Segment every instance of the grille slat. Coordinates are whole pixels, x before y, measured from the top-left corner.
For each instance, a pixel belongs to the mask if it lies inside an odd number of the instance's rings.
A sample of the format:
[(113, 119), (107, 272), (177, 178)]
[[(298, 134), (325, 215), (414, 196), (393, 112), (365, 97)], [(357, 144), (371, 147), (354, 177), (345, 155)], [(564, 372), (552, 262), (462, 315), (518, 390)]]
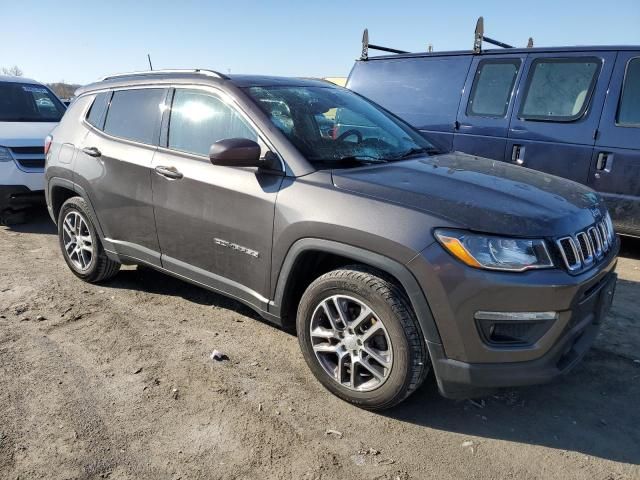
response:
[(43, 146), (39, 147), (34, 146), (32, 147), (26, 146), (28, 147), (9, 147), (9, 148), (13, 153), (20, 154), (39, 154), (44, 155), (44, 148)]
[(564, 261), (566, 267), (569, 271), (574, 272), (590, 266), (596, 263), (596, 261), (602, 259), (607, 252), (611, 249), (614, 244), (614, 234), (606, 220), (605, 220), (573, 235), (561, 238), (556, 241), (557, 246)]
[(16, 161), (21, 167), (26, 168), (38, 168), (42, 169), (45, 165), (45, 158), (17, 158)]

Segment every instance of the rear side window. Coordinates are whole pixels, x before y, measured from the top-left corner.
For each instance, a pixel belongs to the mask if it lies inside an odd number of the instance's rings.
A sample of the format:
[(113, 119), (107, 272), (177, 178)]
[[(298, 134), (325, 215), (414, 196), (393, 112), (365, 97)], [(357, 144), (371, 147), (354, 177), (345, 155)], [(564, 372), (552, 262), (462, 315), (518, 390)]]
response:
[(245, 138), (258, 141), (258, 137), (256, 133), (235, 110), (214, 95), (205, 92), (194, 90), (176, 89), (172, 105), (168, 137), (168, 147), (172, 149), (204, 156), (208, 156), (211, 145), (219, 140), (234, 138)]
[(628, 64), (623, 87), (618, 113), (617, 122), (619, 125), (640, 127), (640, 58), (636, 58), (631, 60)]
[(101, 130), (103, 129), (105, 116), (111, 92), (104, 92), (99, 94), (95, 97), (94, 101), (87, 115), (86, 119), (88, 123)]
[(581, 117), (586, 110), (600, 70), (601, 62), (598, 58), (590, 57), (586, 58), (548, 58), (536, 59), (532, 64), (527, 83), (524, 99), (520, 111), (520, 118), (527, 120), (560, 121), (572, 121)]
[(513, 89), (520, 65), (520, 60), (488, 60), (479, 63), (474, 80), (466, 114), (472, 116), (495, 117), (505, 117)]
[(158, 133), (161, 114), (165, 93), (164, 89), (133, 89), (127, 90), (115, 91), (107, 113), (104, 130), (108, 134), (147, 144), (155, 144)]

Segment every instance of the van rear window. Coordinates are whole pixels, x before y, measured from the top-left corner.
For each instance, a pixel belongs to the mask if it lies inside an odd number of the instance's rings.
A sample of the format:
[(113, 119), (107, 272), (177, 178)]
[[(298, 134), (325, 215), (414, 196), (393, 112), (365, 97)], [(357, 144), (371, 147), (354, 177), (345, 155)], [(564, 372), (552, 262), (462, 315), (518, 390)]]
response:
[(623, 87), (618, 114), (617, 121), (619, 125), (640, 127), (640, 58), (634, 58), (628, 64)]
[(572, 121), (581, 117), (586, 110), (600, 70), (601, 60), (593, 57), (585, 58), (538, 58), (532, 63), (527, 82), (525, 97), (521, 107), (519, 118), (527, 120), (558, 121)]

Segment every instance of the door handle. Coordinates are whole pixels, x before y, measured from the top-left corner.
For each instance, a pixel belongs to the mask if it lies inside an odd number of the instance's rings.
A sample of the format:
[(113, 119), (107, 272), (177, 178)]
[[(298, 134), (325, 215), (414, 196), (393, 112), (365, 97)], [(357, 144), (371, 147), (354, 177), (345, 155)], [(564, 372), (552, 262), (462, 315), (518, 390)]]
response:
[(174, 167), (172, 166), (158, 166), (153, 170), (158, 174), (170, 179), (183, 179), (183, 174)]
[(82, 152), (87, 155), (93, 157), (100, 157), (101, 153), (99, 149), (95, 147), (84, 147), (86, 148), (82, 148)]
[(525, 148), (520, 145), (515, 144), (514, 146), (513, 144), (511, 159), (512, 163), (519, 165), (524, 165), (524, 149)]
[(597, 171), (603, 171), (607, 173), (610, 172), (612, 164), (612, 155), (608, 152), (600, 152), (597, 157), (596, 168)]

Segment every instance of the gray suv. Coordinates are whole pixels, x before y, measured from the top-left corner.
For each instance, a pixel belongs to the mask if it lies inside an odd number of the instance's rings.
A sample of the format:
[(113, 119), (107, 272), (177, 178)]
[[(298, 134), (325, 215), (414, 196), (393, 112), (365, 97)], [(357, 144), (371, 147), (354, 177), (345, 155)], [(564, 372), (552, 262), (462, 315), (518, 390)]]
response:
[(396, 405), (416, 389), (432, 369), (441, 393), (450, 398), (476, 397), (496, 388), (546, 382), (571, 369), (588, 350), (613, 298), (618, 241), (602, 199), (587, 187), (550, 175), (461, 153), (439, 153), (428, 140), (403, 121), (358, 94), (322, 81), (258, 76), (226, 75), (206, 70), (145, 72), (112, 76), (82, 89), (47, 143), (46, 193), (49, 212), (57, 224), (63, 257), (73, 273), (87, 282), (102, 282), (116, 275), (121, 264), (146, 265), (241, 301), (271, 322), (296, 330), (305, 359), (317, 379), (334, 394), (363, 408), (380, 409)]

